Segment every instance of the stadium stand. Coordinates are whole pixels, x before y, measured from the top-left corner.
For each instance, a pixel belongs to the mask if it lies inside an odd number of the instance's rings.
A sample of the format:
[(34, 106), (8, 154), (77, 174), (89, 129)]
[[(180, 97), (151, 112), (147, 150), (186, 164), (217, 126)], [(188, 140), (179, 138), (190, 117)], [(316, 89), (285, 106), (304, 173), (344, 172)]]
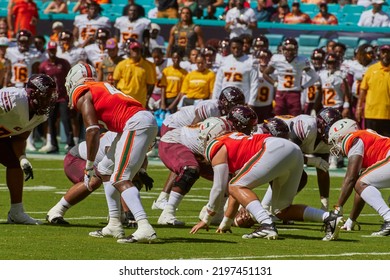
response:
[(320, 44), (321, 36), (319, 35), (306, 35), (302, 34), (304, 35), (300, 35), (297, 39), (299, 46), (299, 54), (301, 55), (310, 56), (312, 53), (314, 49), (318, 48)]

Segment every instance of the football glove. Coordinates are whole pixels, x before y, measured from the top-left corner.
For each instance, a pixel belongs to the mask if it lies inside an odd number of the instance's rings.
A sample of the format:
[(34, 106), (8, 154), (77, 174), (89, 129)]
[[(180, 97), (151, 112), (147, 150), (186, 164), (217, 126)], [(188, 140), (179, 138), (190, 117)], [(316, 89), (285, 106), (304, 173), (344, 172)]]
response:
[(140, 171), (138, 174), (141, 181), (145, 186), (146, 191), (148, 191), (152, 189), (153, 187), (154, 180), (145, 172)]
[(30, 178), (33, 179), (34, 179), (33, 171), (31, 163), (26, 158), (22, 156), (20, 161), (20, 165), (25, 175), (24, 181), (28, 181)]
[(89, 185), (90, 181), (95, 174), (95, 171), (93, 167), (92, 168), (86, 169), (84, 171), (84, 184), (88, 190), (92, 192), (93, 191), (90, 187)]

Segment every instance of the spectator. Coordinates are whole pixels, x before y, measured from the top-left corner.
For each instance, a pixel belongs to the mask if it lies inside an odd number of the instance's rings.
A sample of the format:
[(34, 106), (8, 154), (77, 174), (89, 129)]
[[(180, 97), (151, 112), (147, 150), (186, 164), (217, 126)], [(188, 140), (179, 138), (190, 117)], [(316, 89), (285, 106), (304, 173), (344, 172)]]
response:
[(256, 16), (257, 21), (260, 22), (269, 22), (271, 18), (271, 17), (276, 11), (276, 9), (272, 6), (267, 7), (267, 5), (266, 0), (257, 0), (257, 5), (256, 9), (254, 9)]
[(0, 18), (0, 37), (4, 37), (8, 38), (9, 36), (9, 32), (7, 20), (6, 18)]
[(47, 46), (47, 51), (49, 58), (41, 63), (39, 67), (39, 73), (46, 74), (53, 78), (56, 83), (56, 88), (58, 95), (58, 99), (50, 113), (48, 118), (49, 132), (46, 143), (39, 151), (49, 153), (58, 153), (59, 149), (57, 138), (57, 120), (58, 114), (63, 126), (66, 137), (66, 145), (65, 150), (68, 150), (75, 145), (73, 138), (73, 134), (70, 119), (70, 112), (68, 106), (69, 99), (68, 98), (65, 86), (65, 78), (71, 67), (68, 61), (57, 57), (57, 43), (50, 41)]
[(16, 33), (20, 30), (26, 30), (31, 31), (32, 35), (36, 35), (36, 27), (39, 17), (38, 12), (38, 8), (36, 4), (33, 0), (22, 0), (18, 1), (14, 1), (11, 10), (8, 14), (8, 26), (11, 32), (11, 36), (14, 37)]
[(247, 8), (244, 6), (245, 0), (235, 0), (235, 7), (229, 10), (226, 15), (226, 22), (225, 29), (229, 34), (230, 38), (237, 37), (243, 34), (248, 34), (252, 35), (252, 31), (257, 28), (257, 21), (254, 10), (251, 8)]
[(215, 15), (216, 11), (216, 7), (212, 5), (208, 5), (207, 8), (207, 15), (202, 19), (211, 20), (218, 20), (218, 19)]
[(87, 14), (88, 12), (88, 5), (94, 0), (78, 0), (78, 1), (73, 8), (72, 12), (73, 11), (75, 13), (79, 12), (81, 14)]
[(197, 101), (205, 100), (211, 98), (214, 86), (215, 80), (215, 73), (206, 67), (206, 60), (203, 54), (197, 54), (196, 61), (197, 69), (187, 74), (184, 79), (183, 84), (181, 90), (181, 94), (183, 94), (183, 106), (195, 105)]
[(332, 53), (334, 48), (336, 44), (337, 43), (333, 40), (328, 40), (325, 48), (325, 52), (328, 53)]
[(151, 55), (151, 59), (148, 58), (148, 60), (154, 63), (156, 71), (156, 78), (157, 80), (152, 93), (151, 98), (149, 98), (148, 106), (149, 110), (154, 111), (160, 109), (162, 92), (163, 91), (161, 83), (162, 76), (162, 72), (167, 66), (171, 64), (170, 60), (164, 58), (164, 53), (161, 48), (156, 48), (152, 50)]
[(284, 23), (291, 24), (310, 24), (311, 22), (311, 20), (308, 14), (304, 13), (300, 10), (300, 3), (298, 2), (293, 2), (292, 5), (292, 9), (290, 13), (286, 14), (285, 18), (284, 19)]
[(271, 22), (282, 23), (285, 21), (285, 16), (290, 12), (290, 8), (288, 4), (285, 0), (283, 0), (279, 2), (277, 10), (271, 17), (270, 20)]
[(125, 47), (129, 53), (129, 58), (119, 62), (114, 71), (114, 85), (125, 94), (131, 96), (139, 102), (145, 108), (152, 93), (156, 82), (156, 72), (154, 64), (144, 59), (141, 54), (142, 46), (140, 43), (133, 39), (129, 40)]
[(149, 44), (149, 49), (150, 53), (154, 48), (159, 48), (164, 49), (165, 47), (165, 40), (163, 36), (159, 35), (161, 30), (160, 26), (159, 25), (155, 23), (151, 23), (150, 35)]
[(372, 4), (373, 8), (369, 10), (363, 12), (360, 17), (358, 24), (358, 26), (367, 27), (388, 27), (390, 23), (390, 18), (388, 14), (382, 11), (382, 6), (384, 2), (385, 4), (384, 0), (372, 0)]
[(197, 17), (198, 19), (202, 18), (206, 9), (208, 14), (210, 10), (216, 11), (216, 8), (224, 6), (224, 0), (196, 0), (198, 6), (198, 10), (194, 13)]
[(66, 2), (63, 0), (53, 0), (53, 1), (49, 3), (49, 5), (45, 8), (44, 13), (45, 14), (59, 14), (61, 13), (66, 14), (68, 13), (68, 9), (67, 2)]
[(120, 56), (118, 56), (118, 50), (119, 52), (118, 44), (115, 38), (111, 38), (106, 41), (105, 47), (107, 51), (108, 55), (104, 57), (102, 62), (99, 64), (98, 73), (98, 80), (101, 81), (107, 82), (113, 85), (114, 85), (114, 82), (113, 75), (116, 65), (124, 59)]
[(64, 26), (62, 22), (58, 21), (57, 21), (53, 23), (52, 28), (52, 33), (50, 37), (50, 41), (57, 42), (58, 44), (59, 38), (59, 34), (64, 30)]
[(172, 65), (164, 69), (162, 73), (161, 84), (162, 89), (161, 100), (161, 109), (169, 111), (171, 113), (175, 113), (177, 110), (177, 105), (179, 101), (178, 97), (185, 77), (189, 73), (179, 65), (182, 59), (182, 55), (179, 51), (173, 50), (172, 57)]
[(390, 100), (389, 96), (390, 94), (388, 82), (390, 79), (389, 75), (390, 71), (390, 45), (382, 45), (380, 48), (380, 57), (378, 62), (369, 67), (363, 77), (360, 88), (356, 111), (356, 118), (358, 122), (363, 118), (365, 118), (365, 125), (366, 127), (374, 130), (380, 134), (390, 138)]
[(4, 37), (0, 37), (0, 88), (6, 87), (10, 84), (11, 62), (5, 56), (7, 49), (9, 45), (9, 41), (8, 38)]
[(204, 47), (204, 43), (203, 32), (200, 26), (194, 24), (193, 19), (193, 15), (191, 11), (187, 6), (181, 9), (179, 22), (171, 28), (170, 33), (167, 49), (167, 56), (170, 57), (173, 46), (176, 46), (184, 50), (185, 57), (188, 57), (191, 50), (197, 47), (202, 48)]
[(197, 1), (193, 0), (178, 0), (179, 12), (180, 12), (183, 7), (188, 7), (191, 11), (193, 15), (196, 15), (198, 10), (198, 5)]
[(319, 5), (320, 12), (315, 16), (314, 16), (312, 20), (312, 24), (325, 25), (336, 25), (338, 24), (338, 20), (336, 16), (332, 14), (328, 13), (328, 7), (326, 2), (321, 2)]
[(243, 41), (243, 53), (249, 55), (251, 55), (251, 49), (253, 41), (253, 37), (251, 35), (247, 34), (242, 34), (238, 37)]
[(145, 11), (144, 7), (135, 3), (135, 0), (128, 0), (128, 3), (123, 9), (122, 15), (125, 16), (129, 15), (128, 14), (128, 10), (131, 5), (135, 5), (138, 9), (138, 13), (139, 17), (145, 17)]
[(178, 18), (179, 15), (178, 10), (178, 4), (177, 0), (158, 0), (158, 4), (157, 6), (158, 10), (157, 14), (157, 18)]

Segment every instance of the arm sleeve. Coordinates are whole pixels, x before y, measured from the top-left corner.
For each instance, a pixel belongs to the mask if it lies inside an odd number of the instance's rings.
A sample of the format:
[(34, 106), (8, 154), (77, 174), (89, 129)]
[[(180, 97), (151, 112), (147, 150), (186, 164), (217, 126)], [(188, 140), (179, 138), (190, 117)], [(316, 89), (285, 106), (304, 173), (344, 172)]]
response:
[(214, 175), (213, 181), (213, 185), (210, 191), (210, 195), (208, 204), (207, 205), (208, 209), (214, 212), (218, 209), (226, 191), (229, 178), (229, 174), (228, 165), (227, 163), (223, 163), (217, 165), (213, 167)]

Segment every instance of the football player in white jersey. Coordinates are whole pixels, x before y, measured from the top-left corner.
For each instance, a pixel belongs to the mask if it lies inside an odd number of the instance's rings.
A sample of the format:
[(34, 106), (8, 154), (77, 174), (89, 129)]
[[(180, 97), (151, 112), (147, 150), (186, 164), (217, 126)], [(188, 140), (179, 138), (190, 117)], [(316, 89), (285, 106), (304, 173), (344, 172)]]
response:
[[(227, 115), (232, 108), (237, 105), (243, 105), (245, 102), (245, 98), (243, 93), (240, 89), (230, 86), (224, 89), (217, 100), (214, 99), (201, 101), (197, 105), (186, 106), (182, 108), (177, 112), (166, 117), (162, 125), (160, 133), (162, 137), (167, 132), (171, 130), (189, 125), (196, 124), (210, 117), (218, 117)], [(158, 198), (153, 202), (152, 209), (164, 209), (167, 202), (167, 199), (171, 190), (173, 181), (176, 177), (174, 173), (171, 172)]]
[[(304, 90), (301, 98), (303, 106), (303, 113), (309, 115), (314, 115), (320, 110), (321, 100), (319, 100), (320, 88), (320, 78), (319, 80), (305, 90)], [(324, 62), (326, 53), (322, 48), (318, 48), (313, 50), (311, 57), (311, 62), (316, 72), (319, 73), (324, 67)], [(304, 83), (310, 79), (310, 77), (304, 73), (303, 78)]]
[[(330, 188), (329, 166), (328, 162), (329, 152), (331, 147), (327, 142), (328, 132), (331, 125), (342, 118), (341, 114), (337, 109), (331, 108), (324, 108), (315, 117), (303, 114), (292, 118), (283, 118), (290, 130), (289, 139), (300, 147), (305, 157), (305, 163), (310, 166), (315, 166), (317, 174), (317, 181), (320, 193), (321, 207), (324, 211), (328, 209), (329, 192)], [(269, 188), (264, 196), (262, 203), (265, 206), (270, 205), (272, 195), (270, 195), (272, 191)], [(281, 118), (284, 116), (276, 116)]]
[(65, 59), (69, 62), (72, 67), (76, 64), (80, 62), (86, 62), (87, 56), (85, 52), (84, 48), (76, 47), (74, 45), (74, 37), (73, 33), (67, 30), (65, 30), (59, 33), (59, 46), (57, 52), (57, 56), (61, 58)]
[(321, 84), (321, 98), (323, 107), (331, 107), (339, 110), (344, 118), (349, 117), (350, 113), (350, 91), (347, 79), (345, 77), (340, 70), (340, 61), (336, 54), (328, 53), (325, 58), (325, 69), (321, 70), (319, 73)]
[(87, 58), (91, 65), (92, 65), (97, 69), (99, 68), (99, 64), (103, 61), (104, 58), (108, 56), (108, 53), (105, 46), (106, 42), (110, 37), (110, 32), (108, 29), (104, 28), (98, 28), (94, 36), (95, 40), (95, 42), (84, 47), (85, 51), (87, 55)]
[[(312, 67), (308, 58), (307, 57), (298, 55), (298, 42), (293, 38), (286, 38), (282, 44), (283, 54), (277, 54), (273, 55), (268, 66), (263, 73), (263, 77), (276, 88), (274, 115), (291, 115), (296, 116), (302, 113), (301, 102), (301, 92), (315, 83), (319, 79), (318, 75)], [(305, 71), (310, 78), (305, 84), (302, 84), (302, 75)], [(269, 75), (275, 72), (277, 70), (277, 79), (274, 79)]]
[[(25, 88), (8, 87), (0, 90), (0, 163), (6, 167), (6, 183), (10, 193), (11, 207), (8, 215), (7, 222), (17, 224), (41, 224), (41, 222), (32, 218), (24, 212), (22, 200), (23, 188), (23, 182), (34, 178), (32, 166), (26, 157), (25, 151), (26, 145), (26, 140), (33, 129), (40, 124), (46, 121), (51, 108), (55, 103), (57, 98), (56, 85), (52, 78), (44, 74), (32, 75), (27, 81)], [(26, 175), (23, 179), (23, 173)]]
[(213, 93), (213, 99), (218, 99), (222, 89), (228, 86), (238, 87), (244, 93), (246, 104), (249, 100), (250, 96), (254, 96), (257, 94), (258, 84), (258, 70), (253, 65), (253, 60), (247, 55), (243, 53), (243, 41), (236, 37), (230, 40), (230, 50), (231, 54), (227, 56), (221, 61), (221, 65), (217, 72)]
[(76, 45), (83, 47), (89, 44), (93, 39), (97, 29), (100, 28), (105, 28), (109, 30), (111, 29), (111, 23), (108, 17), (101, 16), (102, 9), (98, 3), (94, 1), (88, 4), (88, 10), (87, 14), (82, 14), (76, 16), (73, 24), (74, 26), (73, 32), (74, 36), (77, 40)]
[(127, 39), (131, 38), (135, 39), (140, 43), (147, 48), (149, 47), (149, 41), (151, 26), (151, 21), (148, 19), (143, 17), (139, 17), (138, 9), (136, 5), (130, 5), (128, 9), (128, 15), (119, 17), (115, 19), (114, 27), (118, 30), (119, 46), (122, 50)]
[(32, 35), (30, 31), (26, 30), (21, 30), (16, 33), (17, 46), (13, 47), (9, 47), (6, 52), (6, 58), (11, 61), (11, 72), (12, 70), (11, 82), (14, 86), (20, 88), (24, 87), (26, 82), (31, 74), (38, 73), (38, 68), (40, 63), (45, 59), (44, 55), (40, 52), (29, 47), (32, 42)]
[(260, 123), (267, 119), (273, 117), (273, 107), (274, 93), (275, 87), (263, 78), (263, 72), (266, 68), (272, 56), (272, 52), (267, 49), (262, 49), (254, 52), (253, 57), (258, 60), (258, 89), (255, 96), (250, 96), (248, 104), (256, 113), (258, 117)]

